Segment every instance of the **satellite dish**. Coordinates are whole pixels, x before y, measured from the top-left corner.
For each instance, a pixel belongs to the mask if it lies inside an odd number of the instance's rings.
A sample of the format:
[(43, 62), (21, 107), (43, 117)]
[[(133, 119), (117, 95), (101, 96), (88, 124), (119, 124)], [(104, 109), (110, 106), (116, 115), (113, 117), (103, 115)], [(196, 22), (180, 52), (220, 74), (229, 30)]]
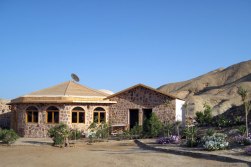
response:
[(78, 76), (76, 74), (72, 73), (71, 76), (71, 77), (75, 82), (79, 82), (80, 80)]

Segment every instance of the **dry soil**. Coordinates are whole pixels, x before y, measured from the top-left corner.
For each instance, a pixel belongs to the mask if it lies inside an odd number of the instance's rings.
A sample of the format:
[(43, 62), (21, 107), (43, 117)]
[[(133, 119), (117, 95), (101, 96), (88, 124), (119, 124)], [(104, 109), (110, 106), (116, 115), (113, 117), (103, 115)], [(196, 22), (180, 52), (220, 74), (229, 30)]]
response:
[(114, 141), (110, 142), (96, 143), (91, 145), (83, 144), (78, 145), (68, 148), (59, 148), (46, 145), (44, 146), (0, 146), (0, 166), (3, 167), (15, 166), (26, 167), (58, 167), (56, 166), (65, 167), (83, 167), (87, 166), (96, 167), (115, 167), (119, 166), (124, 167), (169, 167), (167, 166), (173, 167), (177, 166), (182, 167), (214, 167), (212, 166), (226, 167), (247, 166), (246, 164), (236, 163), (228, 163), (209, 160), (197, 159), (184, 156), (180, 156), (164, 153), (143, 150), (139, 148), (135, 145), (133, 141)]

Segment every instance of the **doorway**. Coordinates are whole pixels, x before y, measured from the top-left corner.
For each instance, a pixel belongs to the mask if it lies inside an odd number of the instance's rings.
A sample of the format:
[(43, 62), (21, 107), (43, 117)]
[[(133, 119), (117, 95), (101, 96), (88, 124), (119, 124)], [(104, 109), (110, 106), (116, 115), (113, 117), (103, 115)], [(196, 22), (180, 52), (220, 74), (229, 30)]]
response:
[(129, 118), (130, 128), (131, 130), (134, 126), (139, 125), (139, 109), (130, 109), (129, 112)]

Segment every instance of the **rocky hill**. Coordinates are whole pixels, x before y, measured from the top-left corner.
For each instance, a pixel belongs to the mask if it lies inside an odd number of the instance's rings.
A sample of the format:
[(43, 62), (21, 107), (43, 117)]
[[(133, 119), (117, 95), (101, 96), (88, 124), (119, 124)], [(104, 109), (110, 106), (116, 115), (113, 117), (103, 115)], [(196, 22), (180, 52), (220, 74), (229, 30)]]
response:
[(188, 105), (189, 114), (194, 115), (196, 111), (203, 111), (203, 104), (206, 103), (213, 107), (214, 115), (216, 115), (224, 112), (233, 106), (237, 106), (241, 105), (241, 99), (237, 93), (238, 87), (241, 86), (248, 90), (250, 96), (251, 92), (251, 60), (239, 63), (226, 68), (220, 68), (190, 80), (185, 81), (176, 83), (172, 83), (164, 85), (158, 88), (160, 90), (167, 93), (173, 94), (187, 101)]

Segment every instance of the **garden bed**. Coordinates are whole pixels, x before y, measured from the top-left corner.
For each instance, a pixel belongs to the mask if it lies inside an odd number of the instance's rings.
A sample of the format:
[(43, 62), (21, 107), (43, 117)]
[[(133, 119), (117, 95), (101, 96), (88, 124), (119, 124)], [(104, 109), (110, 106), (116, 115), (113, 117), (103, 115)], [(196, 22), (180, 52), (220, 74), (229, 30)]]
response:
[(193, 157), (209, 159), (212, 159), (226, 161), (224, 160), (235, 162), (242, 162), (249, 163), (250, 166), (251, 164), (251, 160), (250, 156), (245, 154), (245, 146), (236, 147), (234, 148), (230, 148), (225, 150), (213, 151), (205, 151), (203, 147), (193, 147), (193, 148), (182, 146), (178, 144), (156, 144), (156, 139), (143, 139), (139, 140), (136, 140), (136, 142), (140, 147), (148, 149), (170, 153), (172, 153), (181, 155), (185, 155)]

